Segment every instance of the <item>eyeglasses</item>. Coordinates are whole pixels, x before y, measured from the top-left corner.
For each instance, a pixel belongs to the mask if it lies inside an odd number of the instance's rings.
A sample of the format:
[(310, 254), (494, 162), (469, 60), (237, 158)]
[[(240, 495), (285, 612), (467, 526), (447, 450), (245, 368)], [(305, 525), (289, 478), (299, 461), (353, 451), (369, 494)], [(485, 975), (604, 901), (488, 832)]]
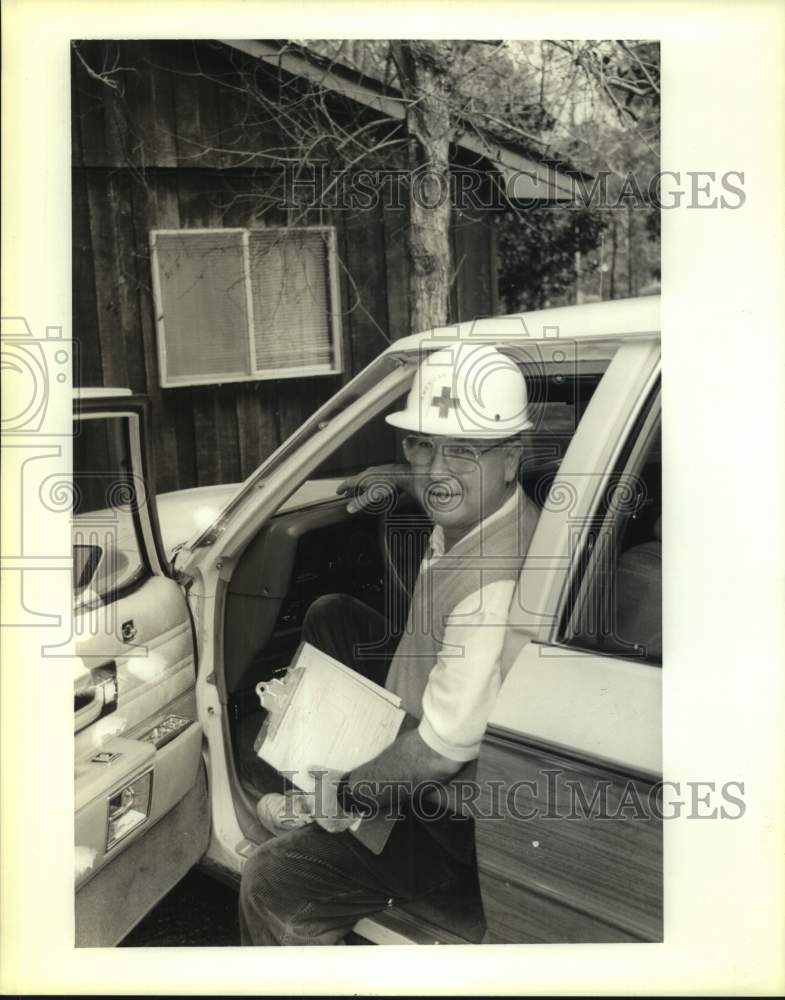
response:
[(416, 434), (408, 434), (403, 439), (403, 448), (406, 459), (412, 466), (423, 466), (430, 465), (435, 459), (437, 452), (441, 452), (447, 465), (458, 465), (462, 463), (471, 462), (477, 463), (483, 455), (495, 448), (511, 444), (511, 439), (497, 440), (490, 444), (483, 446), (470, 442), (450, 441), (446, 442), (440, 441), (428, 436)]

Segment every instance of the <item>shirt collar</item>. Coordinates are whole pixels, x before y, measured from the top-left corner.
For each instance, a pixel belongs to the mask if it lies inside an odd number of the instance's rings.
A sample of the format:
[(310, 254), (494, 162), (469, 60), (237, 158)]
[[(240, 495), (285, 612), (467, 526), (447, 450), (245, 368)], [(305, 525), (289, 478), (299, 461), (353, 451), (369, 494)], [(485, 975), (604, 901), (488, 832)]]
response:
[[(481, 521), (459, 540), (462, 542), (471, 538), (493, 522), (512, 513), (522, 501), (523, 492), (519, 483), (513, 494), (499, 508), (486, 518)], [(436, 524), (433, 529), (430, 536), (430, 549), (425, 561), (432, 562), (444, 555), (445, 550), (444, 531), (441, 525)]]

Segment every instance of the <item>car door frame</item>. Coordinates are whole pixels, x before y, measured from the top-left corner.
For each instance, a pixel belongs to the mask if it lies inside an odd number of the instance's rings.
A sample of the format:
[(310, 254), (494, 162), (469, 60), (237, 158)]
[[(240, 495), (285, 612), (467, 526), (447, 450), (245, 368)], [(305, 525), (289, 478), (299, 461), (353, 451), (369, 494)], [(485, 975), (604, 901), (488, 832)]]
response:
[(129, 455), (133, 476), (138, 465), (138, 477), (142, 479), (146, 492), (144, 505), (136, 504), (138, 519), (134, 522), (138, 529), (137, 538), (141, 555), (147, 560), (147, 567), (152, 574), (176, 579), (176, 575), (166, 558), (155, 504), (154, 473), (150, 443), (150, 417), (151, 405), (148, 397), (137, 394), (111, 394), (105, 393), (85, 395), (84, 390), (74, 398), (73, 417), (75, 421), (105, 417), (129, 417), (133, 421), (129, 426), (136, 428), (136, 433), (129, 435)]

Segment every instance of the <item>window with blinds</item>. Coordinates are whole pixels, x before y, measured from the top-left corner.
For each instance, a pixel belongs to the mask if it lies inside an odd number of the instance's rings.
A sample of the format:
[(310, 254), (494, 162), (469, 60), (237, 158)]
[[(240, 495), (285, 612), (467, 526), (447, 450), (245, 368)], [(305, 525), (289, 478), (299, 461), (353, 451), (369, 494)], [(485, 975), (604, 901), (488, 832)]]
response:
[(340, 314), (334, 227), (327, 227), (250, 229), (151, 230), (151, 257), (161, 386), (168, 387), (337, 373), (342, 370)]

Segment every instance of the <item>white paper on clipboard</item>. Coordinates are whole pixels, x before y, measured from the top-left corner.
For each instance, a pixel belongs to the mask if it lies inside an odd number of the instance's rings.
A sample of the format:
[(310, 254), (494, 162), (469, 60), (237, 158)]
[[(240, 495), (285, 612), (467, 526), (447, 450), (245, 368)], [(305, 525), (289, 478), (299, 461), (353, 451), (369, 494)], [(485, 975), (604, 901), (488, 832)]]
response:
[[(398, 696), (375, 684), (309, 644), (303, 643), (290, 669), (286, 682), (270, 690), (275, 700), (274, 718), (257, 749), (258, 756), (291, 779), (303, 792), (312, 793), (316, 784), (306, 768), (315, 765), (346, 772), (374, 758), (395, 740), (405, 714)], [(257, 689), (264, 704), (266, 686), (262, 684)]]

